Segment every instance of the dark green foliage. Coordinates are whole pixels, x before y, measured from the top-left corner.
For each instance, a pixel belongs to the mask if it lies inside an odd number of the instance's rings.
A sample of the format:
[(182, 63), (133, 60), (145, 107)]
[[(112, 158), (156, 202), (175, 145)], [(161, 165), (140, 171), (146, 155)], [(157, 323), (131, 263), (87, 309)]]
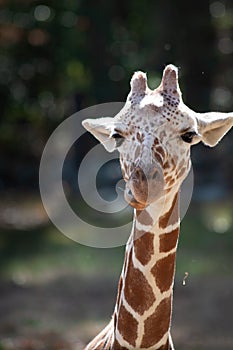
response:
[[(82, 108), (98, 103), (112, 101), (123, 101), (128, 90), (128, 82), (133, 71), (140, 69), (148, 72), (150, 86), (155, 87), (158, 83), (164, 64), (172, 62), (181, 68), (181, 83), (184, 87), (184, 98), (191, 107), (200, 111), (212, 108), (227, 110), (233, 109), (231, 95), (232, 87), (232, 5), (230, 1), (220, 2), (196, 1), (191, 5), (183, 0), (173, 1), (112, 1), (70, 0), (52, 1), (19, 1), (1, 0), (0, 5), (0, 97), (1, 104), (0, 143), (1, 168), (0, 189), (6, 189), (10, 187), (29, 187), (37, 184), (37, 173), (40, 156), (48, 136), (65, 117)], [(9, 175), (16, 172), (19, 176)]]

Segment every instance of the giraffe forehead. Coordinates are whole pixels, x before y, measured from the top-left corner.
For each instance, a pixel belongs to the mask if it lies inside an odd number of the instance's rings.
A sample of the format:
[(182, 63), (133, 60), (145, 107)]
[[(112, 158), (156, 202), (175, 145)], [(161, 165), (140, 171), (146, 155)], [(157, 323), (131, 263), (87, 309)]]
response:
[(174, 136), (178, 132), (179, 132), (175, 125), (171, 123), (169, 123), (165, 120), (159, 123), (155, 121), (147, 120), (142, 120), (141, 123), (135, 123), (135, 121), (127, 124), (123, 124), (123, 126), (115, 128), (123, 133), (130, 142), (127, 142), (128, 146), (136, 147), (136, 145), (140, 146), (141, 145), (147, 146), (149, 147), (157, 145), (161, 145), (169, 139), (171, 140), (172, 135)]
[(140, 115), (131, 115), (121, 116), (121, 118), (117, 120), (116, 129), (121, 131), (128, 136), (132, 136), (133, 140), (139, 141), (140, 143), (147, 142), (145, 143), (152, 142), (156, 139), (161, 143), (169, 139), (169, 143), (176, 139), (174, 136), (179, 134), (185, 131), (191, 130), (195, 130), (197, 127), (197, 123), (195, 119), (185, 113), (178, 113), (178, 112), (168, 117), (164, 114), (160, 114), (156, 113), (152, 118), (142, 114)]
[(153, 130), (154, 129), (159, 127), (168, 122), (167, 118), (163, 114), (157, 113), (154, 115), (149, 115), (142, 110), (143, 111), (136, 112), (138, 111), (133, 111), (130, 113), (125, 114), (127, 115), (121, 115), (121, 117), (117, 119), (118, 125), (122, 124), (131, 129), (132, 130), (139, 130), (137, 129), (143, 130), (148, 132)]

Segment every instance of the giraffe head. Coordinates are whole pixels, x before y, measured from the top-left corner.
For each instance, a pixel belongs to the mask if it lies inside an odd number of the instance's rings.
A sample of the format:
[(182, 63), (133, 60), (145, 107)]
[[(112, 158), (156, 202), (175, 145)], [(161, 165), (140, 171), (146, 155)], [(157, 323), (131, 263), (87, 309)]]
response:
[(172, 65), (168, 65), (164, 70), (161, 84), (154, 90), (148, 89), (146, 74), (142, 72), (135, 72), (131, 80), (131, 88), (125, 104), (121, 111), (113, 118), (88, 119), (83, 121), (83, 126), (89, 131), (103, 144), (107, 151), (111, 152), (118, 148), (123, 176), (126, 182), (125, 195), (126, 200), (134, 207), (141, 210), (173, 189), (178, 188), (190, 170), (190, 147), (201, 141), (210, 147), (215, 146), (233, 125), (233, 113), (197, 113), (188, 108), (183, 102), (178, 82), (178, 69)]

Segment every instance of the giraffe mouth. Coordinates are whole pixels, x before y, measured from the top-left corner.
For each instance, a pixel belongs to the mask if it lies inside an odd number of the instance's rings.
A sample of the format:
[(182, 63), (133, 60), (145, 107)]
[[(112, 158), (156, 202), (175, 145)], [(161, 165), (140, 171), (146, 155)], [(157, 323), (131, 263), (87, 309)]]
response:
[(138, 210), (142, 210), (157, 200), (159, 200), (164, 193), (164, 184), (158, 181), (157, 186), (155, 184), (152, 188), (153, 182), (151, 185), (149, 182), (149, 188), (148, 190), (148, 186), (139, 186), (132, 183), (131, 184), (127, 183), (125, 189), (124, 193), (124, 197), (127, 203), (134, 208)]
[(138, 210), (142, 210), (146, 208), (149, 204), (150, 203), (144, 203), (137, 201), (133, 195), (131, 190), (129, 189), (124, 192), (124, 197), (128, 204), (134, 208)]
[(153, 164), (148, 167), (144, 169), (146, 167), (141, 167), (137, 166), (132, 173), (130, 177), (126, 183), (124, 194), (125, 200), (133, 207), (139, 210), (143, 210), (152, 203), (159, 199), (164, 193), (164, 185), (165, 187), (163, 172), (159, 167)]

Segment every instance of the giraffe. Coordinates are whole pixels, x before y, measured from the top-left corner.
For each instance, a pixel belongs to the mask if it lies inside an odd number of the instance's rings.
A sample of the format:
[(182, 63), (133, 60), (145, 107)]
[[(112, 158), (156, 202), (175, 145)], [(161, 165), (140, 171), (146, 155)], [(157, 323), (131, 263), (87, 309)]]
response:
[(86, 346), (85, 350), (120, 350), (133, 349), (174, 350), (170, 329), (171, 327), (173, 288), (175, 269), (176, 253), (180, 227), (179, 208), (179, 192), (181, 184), (189, 172), (191, 164), (190, 155), (191, 146), (201, 142), (211, 147), (216, 145), (233, 125), (233, 113), (224, 113), (216, 112), (198, 113), (193, 111), (184, 104), (178, 82), (178, 69), (172, 64), (165, 66), (161, 83), (154, 91), (147, 86), (147, 78), (145, 72), (135, 72), (131, 80), (131, 88), (125, 104), (121, 111), (114, 118), (85, 119), (82, 125), (101, 142), (107, 151), (111, 152), (116, 149), (119, 151), (122, 173), (126, 184), (124, 194), (125, 199), (134, 209), (134, 216), (131, 233), (126, 247), (124, 264), (118, 286), (118, 292), (114, 312), (111, 320), (104, 330), (100, 333)]

